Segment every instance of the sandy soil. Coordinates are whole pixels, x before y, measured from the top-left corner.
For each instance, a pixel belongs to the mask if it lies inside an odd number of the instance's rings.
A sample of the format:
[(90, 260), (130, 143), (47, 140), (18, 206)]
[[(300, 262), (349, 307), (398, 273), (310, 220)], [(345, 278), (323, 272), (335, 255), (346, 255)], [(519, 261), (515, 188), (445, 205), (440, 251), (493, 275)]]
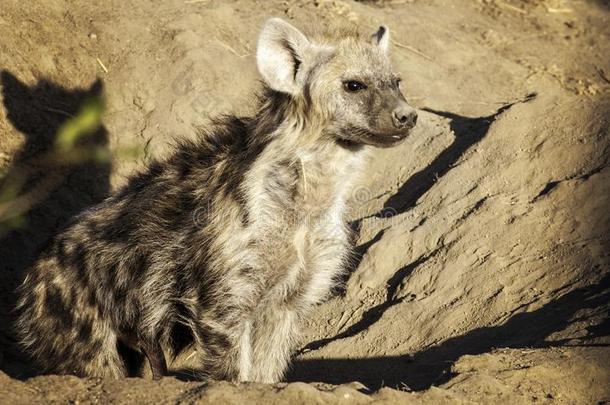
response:
[[(52, 193), (37, 205), (19, 229), (0, 237), (0, 403), (179, 402), (351, 403), (530, 402), (599, 403), (610, 402), (610, 114), (610, 6), (607, 1), (528, 0), (260, 1), (183, 0), (111, 2), (106, 6), (82, 0), (31, 2), (3, 0), (0, 9), (0, 55), (2, 106), (0, 110), (0, 170), (9, 171), (49, 147), (56, 130), (84, 99), (104, 91), (108, 110), (95, 142), (117, 154), (112, 166), (92, 163), (69, 169)], [(270, 16), (280, 16), (303, 28), (316, 24), (354, 23), (371, 32), (381, 22), (389, 25), (393, 34), (393, 59), (403, 78), (405, 96), (421, 111), (416, 133), (397, 149), (379, 151), (349, 204), (358, 256), (343, 287), (309, 319), (303, 344), (287, 382), (277, 386), (184, 381), (189, 364), (177, 360), (172, 367), (183, 372), (156, 382), (146, 379), (110, 381), (35, 375), (15, 345), (9, 328), (16, 280), (50, 237), (74, 214), (102, 199), (147, 159), (165, 154), (173, 137), (192, 136), (194, 128), (220, 112), (248, 113), (258, 80), (253, 55), (260, 24)], [(33, 173), (32, 188), (54, 173)], [(140, 150), (136, 159), (123, 151)]]

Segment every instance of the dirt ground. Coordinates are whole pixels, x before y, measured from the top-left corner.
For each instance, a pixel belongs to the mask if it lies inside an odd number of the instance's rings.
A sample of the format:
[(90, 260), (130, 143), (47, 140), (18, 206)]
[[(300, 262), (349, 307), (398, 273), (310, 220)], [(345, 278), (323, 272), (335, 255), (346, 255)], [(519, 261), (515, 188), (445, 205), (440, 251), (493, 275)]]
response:
[[(143, 0), (96, 2), (81, 0), (48, 0), (41, 2), (2, 0), (0, 7), (0, 171), (8, 172), (50, 146), (58, 129), (86, 98), (103, 93), (108, 104), (102, 127), (92, 141), (115, 154), (113, 164), (89, 163), (70, 168), (16, 229), (0, 236), (0, 403), (286, 403), (497, 403), (610, 403), (610, 3), (591, 0), (487, 0), (289, 1)], [(194, 135), (194, 128), (221, 112), (249, 113), (258, 81), (254, 58), (257, 33), (264, 19), (277, 15), (306, 30), (313, 25), (354, 24), (371, 33), (381, 22), (391, 27), (393, 62), (403, 78), (403, 92), (421, 114), (414, 134), (398, 148), (377, 151), (364, 179), (351, 196), (351, 218), (358, 255), (343, 286), (308, 319), (305, 336), (287, 382), (275, 386), (189, 381), (182, 372), (156, 383), (147, 378), (109, 381), (62, 376), (37, 376), (14, 344), (10, 328), (15, 284), (46, 242), (75, 214), (103, 199), (149, 158), (165, 155), (173, 138)], [(44, 183), (53, 173), (34, 169), (28, 188)], [(178, 359), (171, 368), (184, 370), (188, 363)]]

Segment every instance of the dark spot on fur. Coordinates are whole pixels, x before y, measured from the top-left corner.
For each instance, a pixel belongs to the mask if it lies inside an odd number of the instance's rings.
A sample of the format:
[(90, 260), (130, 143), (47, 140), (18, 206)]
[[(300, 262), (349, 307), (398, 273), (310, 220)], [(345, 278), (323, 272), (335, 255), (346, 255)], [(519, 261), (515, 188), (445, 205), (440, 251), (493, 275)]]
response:
[(91, 321), (81, 321), (78, 332), (78, 340), (85, 342), (90, 340), (91, 336), (92, 329), (92, 325)]
[(53, 314), (56, 320), (60, 323), (62, 328), (67, 329), (71, 328), (74, 321), (69, 307), (64, 302), (60, 289), (53, 285), (47, 286), (45, 301), (47, 314)]
[(88, 362), (92, 361), (95, 357), (97, 353), (92, 350), (88, 349), (90, 350), (86, 350), (82, 351), (79, 353), (78, 354), (80, 358), (83, 362)]
[(87, 293), (87, 301), (90, 307), (91, 307), (95, 308), (97, 305), (97, 300), (95, 292), (93, 289), (88, 289)]
[(204, 344), (208, 350), (216, 356), (221, 355), (226, 352), (227, 349), (231, 347), (230, 339), (225, 335), (212, 330), (208, 327), (203, 327), (200, 331)]

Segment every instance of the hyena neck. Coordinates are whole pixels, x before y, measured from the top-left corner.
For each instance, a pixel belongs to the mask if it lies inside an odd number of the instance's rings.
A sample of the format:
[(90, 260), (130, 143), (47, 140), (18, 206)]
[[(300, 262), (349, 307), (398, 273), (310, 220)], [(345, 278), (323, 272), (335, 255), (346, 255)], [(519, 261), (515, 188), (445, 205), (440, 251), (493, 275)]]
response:
[(311, 212), (336, 209), (344, 205), (353, 184), (364, 167), (368, 153), (367, 148), (351, 148), (339, 143), (327, 131), (331, 126), (327, 119), (314, 112), (314, 108), (284, 95), (268, 91), (269, 97), (263, 102), (263, 106), (256, 117), (258, 134), (252, 134), (268, 142), (252, 167), (250, 177), (261, 183), (258, 191), (288, 197), (297, 210)]
[(364, 165), (366, 156), (364, 150), (354, 151), (345, 149), (333, 141), (315, 144), (308, 148), (300, 148), (295, 153), (298, 164), (299, 174), (297, 188), (299, 197), (305, 202), (321, 208), (326, 208), (328, 204), (344, 203), (348, 196), (353, 184), (357, 180)]

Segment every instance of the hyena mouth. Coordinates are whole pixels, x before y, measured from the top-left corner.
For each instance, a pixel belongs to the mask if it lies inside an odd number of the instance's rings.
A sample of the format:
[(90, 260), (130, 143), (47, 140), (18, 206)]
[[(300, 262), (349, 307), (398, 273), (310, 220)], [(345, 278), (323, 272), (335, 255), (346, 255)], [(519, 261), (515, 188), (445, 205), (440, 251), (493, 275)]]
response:
[(396, 131), (385, 133), (372, 131), (364, 128), (352, 127), (347, 130), (347, 139), (353, 142), (379, 147), (391, 147), (400, 143), (409, 136), (413, 128), (414, 127), (406, 128), (400, 131)]
[(374, 135), (372, 139), (371, 139), (373, 146), (384, 147), (391, 147), (396, 145), (400, 143), (410, 135), (410, 131), (406, 131), (400, 134), (384, 135)]

